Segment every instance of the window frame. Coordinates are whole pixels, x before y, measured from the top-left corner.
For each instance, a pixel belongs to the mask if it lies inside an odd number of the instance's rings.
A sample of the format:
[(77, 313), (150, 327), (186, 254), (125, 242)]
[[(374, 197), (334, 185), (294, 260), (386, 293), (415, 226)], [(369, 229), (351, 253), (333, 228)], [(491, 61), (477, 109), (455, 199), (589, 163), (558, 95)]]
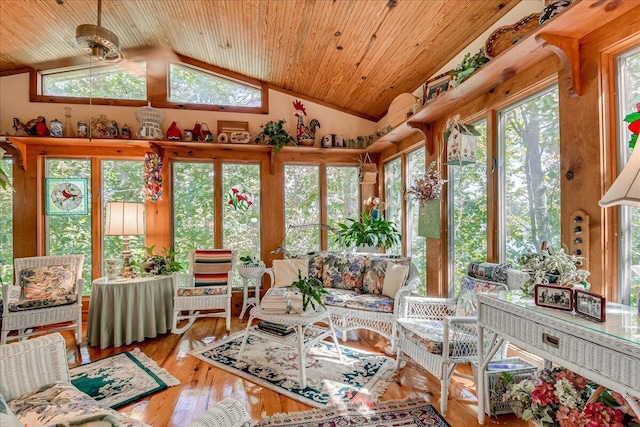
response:
[[(62, 103), (69, 104), (86, 104), (120, 106), (144, 106), (150, 101), (153, 107), (159, 108), (210, 111), (257, 114), (269, 114), (268, 83), (181, 55), (174, 54), (172, 58), (168, 58), (164, 55), (133, 55), (126, 60), (146, 60), (147, 100), (131, 100), (100, 98), (72, 97), (51, 96), (43, 95), (43, 75), (59, 71), (88, 68), (95, 65), (77, 61), (69, 66), (68, 62), (63, 63), (59, 61), (47, 65), (46, 69), (37, 70), (33, 68), (29, 68), (29, 96), (30, 102)], [(262, 105), (257, 107), (226, 106), (202, 104), (177, 103), (168, 101), (169, 89), (169, 67), (171, 63), (182, 65), (218, 75), (222, 77), (260, 88)]]

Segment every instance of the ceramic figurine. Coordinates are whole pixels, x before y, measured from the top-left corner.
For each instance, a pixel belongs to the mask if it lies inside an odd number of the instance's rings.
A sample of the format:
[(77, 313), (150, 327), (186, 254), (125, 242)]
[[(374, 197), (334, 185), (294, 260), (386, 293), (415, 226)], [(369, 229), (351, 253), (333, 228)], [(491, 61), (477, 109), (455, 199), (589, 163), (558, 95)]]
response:
[(124, 139), (130, 139), (131, 137), (131, 131), (130, 126), (126, 123), (124, 124), (123, 125), (121, 131), (121, 137)]
[(297, 143), (301, 145), (311, 146), (315, 144), (315, 139), (316, 129), (320, 127), (320, 122), (316, 119), (311, 120), (308, 127), (304, 125), (304, 116), (306, 116), (306, 111), (303, 105), (300, 101), (297, 100), (293, 102), (294, 107), (296, 110), (295, 116), (297, 117)]
[(86, 138), (87, 136), (87, 132), (88, 128), (87, 127), (87, 123), (84, 121), (78, 121), (77, 126), (77, 136), (82, 138)]
[(63, 135), (63, 124), (56, 118), (50, 122), (49, 128), (51, 136), (54, 137), (62, 137)]
[(29, 134), (26, 128), (25, 124), (22, 123), (18, 118), (14, 118), (13, 121), (13, 128), (15, 132), (15, 136), (28, 136)]

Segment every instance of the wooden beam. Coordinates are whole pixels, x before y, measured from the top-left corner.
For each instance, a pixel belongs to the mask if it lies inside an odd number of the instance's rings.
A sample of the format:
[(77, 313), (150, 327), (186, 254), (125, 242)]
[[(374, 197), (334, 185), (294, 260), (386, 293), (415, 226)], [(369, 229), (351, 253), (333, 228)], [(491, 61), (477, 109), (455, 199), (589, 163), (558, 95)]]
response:
[(568, 79), (569, 87), (569, 92), (572, 97), (579, 97), (582, 93), (580, 67), (579, 40), (574, 38), (547, 33), (542, 33), (536, 36), (536, 40), (544, 40), (544, 46), (546, 46), (558, 56), (564, 69), (568, 71), (569, 75)]

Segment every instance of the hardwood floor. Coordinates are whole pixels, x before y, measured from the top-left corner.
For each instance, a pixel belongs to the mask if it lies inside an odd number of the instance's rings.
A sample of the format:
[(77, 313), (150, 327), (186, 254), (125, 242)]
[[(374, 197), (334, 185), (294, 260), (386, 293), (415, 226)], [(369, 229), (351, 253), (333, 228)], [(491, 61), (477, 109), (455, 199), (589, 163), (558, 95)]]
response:
[[(226, 398), (234, 398), (244, 403), (255, 422), (260, 421), (262, 417), (284, 412), (308, 411), (312, 408), (215, 367), (189, 355), (188, 352), (229, 336), (223, 319), (200, 319), (183, 335), (168, 334), (131, 345), (101, 350), (97, 347), (90, 347), (84, 342), (78, 349), (70, 332), (64, 333), (67, 343), (68, 360), (71, 367), (82, 364), (138, 347), (174, 376), (180, 380), (180, 385), (169, 388), (119, 409), (119, 411), (155, 427), (174, 426), (186, 426), (214, 403)], [(391, 384), (380, 400), (393, 400), (420, 397), (430, 402), (435, 408), (439, 409), (440, 389), (439, 381), (416, 365), (410, 362), (399, 373), (396, 383)], [(477, 426), (477, 404), (473, 382), (455, 376), (452, 382), (446, 420), (454, 427)], [(367, 331), (359, 331), (359, 341), (349, 341), (344, 345), (369, 351), (381, 352), (387, 342), (378, 335)], [(529, 427), (534, 425), (523, 421), (512, 415), (505, 415), (498, 418), (488, 418), (485, 425)], [(242, 331), (246, 323), (233, 318), (231, 333)], [(462, 371), (470, 373), (469, 367), (462, 367)]]

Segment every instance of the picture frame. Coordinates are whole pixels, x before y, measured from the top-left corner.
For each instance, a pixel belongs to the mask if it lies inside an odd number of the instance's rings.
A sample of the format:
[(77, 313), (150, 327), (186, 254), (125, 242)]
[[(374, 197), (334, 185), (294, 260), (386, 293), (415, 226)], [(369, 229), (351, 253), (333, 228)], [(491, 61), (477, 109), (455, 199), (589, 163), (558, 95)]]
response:
[(87, 194), (88, 182), (87, 178), (45, 178), (45, 195), (46, 199), (45, 208), (47, 215), (88, 215), (88, 198)]
[(451, 83), (453, 79), (452, 75), (448, 73), (443, 73), (427, 81), (423, 86), (423, 106), (431, 102), (441, 94), (447, 91), (451, 87)]
[(593, 293), (581, 290), (574, 290), (574, 309), (576, 313), (586, 318), (600, 322), (605, 322), (606, 318), (606, 298), (598, 294)]
[(537, 284), (535, 287), (535, 295), (534, 299), (537, 306), (546, 307), (566, 311), (573, 311), (574, 305), (574, 291), (572, 288), (543, 284)]

